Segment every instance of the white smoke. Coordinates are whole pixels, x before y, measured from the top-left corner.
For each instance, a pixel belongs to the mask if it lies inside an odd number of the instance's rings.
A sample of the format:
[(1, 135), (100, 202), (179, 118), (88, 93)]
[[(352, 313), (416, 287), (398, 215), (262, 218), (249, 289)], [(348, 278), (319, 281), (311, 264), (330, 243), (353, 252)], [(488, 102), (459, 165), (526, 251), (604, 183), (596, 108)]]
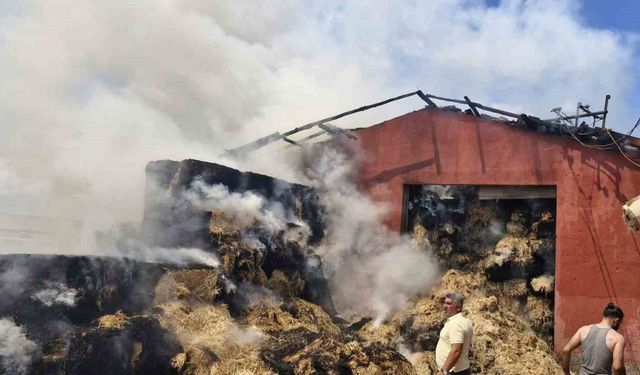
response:
[(56, 282), (45, 282), (46, 288), (37, 291), (30, 297), (44, 304), (45, 306), (50, 307), (54, 305), (62, 305), (70, 307), (75, 306), (76, 298), (78, 291), (75, 289), (67, 287), (64, 283)]
[(37, 344), (27, 338), (22, 328), (18, 326), (11, 319), (3, 318), (0, 321), (0, 369), (2, 373), (20, 375), (27, 374), (34, 358), (39, 353), (39, 348)]
[(306, 171), (320, 193), (320, 201), (326, 210), (326, 240), (317, 251), (322, 258), (329, 278), (332, 294), (337, 310), (344, 314), (375, 315), (377, 324), (395, 310), (404, 306), (410, 296), (423, 292), (438, 275), (438, 269), (429, 254), (413, 248), (408, 238), (386, 228), (383, 222), (385, 209), (372, 201), (358, 190), (351, 178), (354, 171), (355, 162), (349, 158), (349, 154), (332, 147), (318, 147), (310, 158), (310, 163)]
[(19, 260), (10, 263), (10, 266), (0, 272), (0, 294), (4, 299), (9, 298), (11, 299), (20, 295), (24, 291), (26, 283), (31, 276), (31, 272), (27, 263)]
[[(149, 160), (194, 158), (215, 161), (221, 152), (260, 137), (421, 87), (427, 92), (460, 98), (467, 94), (474, 100), (513, 111), (547, 115), (552, 107), (575, 108), (576, 100), (598, 107), (605, 93), (613, 94), (608, 124), (622, 131), (633, 121), (626, 109), (629, 89), (637, 78), (632, 61), (637, 48), (633, 35), (588, 27), (581, 17), (581, 0), (506, 0), (492, 8), (480, 0), (440, 0), (416, 2), (379, 1), (374, 5), (356, 1), (297, 2), (293, 0), (225, 2), (206, 2), (198, 0), (76, 3), (68, 0), (7, 1), (0, 6), (0, 114), (0, 206), (3, 212), (78, 220), (83, 242), (89, 245), (95, 231), (123, 221), (139, 222), (143, 207), (144, 166)], [(352, 117), (336, 125), (366, 126), (421, 107), (425, 104), (414, 98)], [(274, 146), (240, 167), (292, 179), (280, 162), (273, 162)], [(87, 248), (72, 236), (52, 230), (53, 236), (72, 237), (75, 241), (55, 241), (52, 251), (69, 253)]]
[(132, 251), (122, 252), (113, 254), (140, 261), (154, 263), (166, 263), (179, 266), (190, 265), (203, 265), (216, 268), (220, 265), (218, 258), (213, 254), (197, 248), (173, 248), (145, 247), (143, 246)]
[(199, 179), (197, 179), (191, 184), (191, 188), (184, 192), (185, 197), (197, 208), (206, 211), (216, 210), (222, 211), (229, 220), (240, 228), (247, 228), (257, 222), (272, 235), (282, 232), (287, 228), (287, 223), (294, 223), (308, 233), (308, 225), (304, 222), (293, 216), (278, 202), (268, 201), (261, 195), (250, 191), (242, 193), (230, 192), (226, 186), (218, 184), (214, 185), (208, 185)]
[(256, 345), (260, 343), (266, 339), (266, 335), (259, 330), (255, 327), (251, 326), (247, 327), (243, 327), (233, 326), (231, 330), (226, 333), (230, 336), (231, 341), (239, 345), (247, 345), (251, 346)]

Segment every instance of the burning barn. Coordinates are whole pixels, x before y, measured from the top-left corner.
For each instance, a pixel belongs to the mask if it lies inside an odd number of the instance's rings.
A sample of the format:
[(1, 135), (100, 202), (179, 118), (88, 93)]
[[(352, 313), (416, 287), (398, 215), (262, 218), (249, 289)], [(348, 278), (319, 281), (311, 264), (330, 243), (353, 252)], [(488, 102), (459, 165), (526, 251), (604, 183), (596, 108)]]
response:
[[(532, 277), (547, 276), (554, 277), (553, 300), (553, 346), (559, 350), (577, 328), (598, 318), (604, 306), (613, 300), (633, 317), (640, 308), (640, 280), (636, 275), (640, 262), (640, 248), (637, 234), (629, 230), (621, 214), (621, 208), (627, 201), (640, 193), (640, 168), (630, 163), (609, 137), (594, 144), (583, 138), (577, 140), (568, 135), (562, 137), (541, 126), (529, 125), (525, 121), (509, 123), (435, 108), (426, 108), (356, 132), (365, 154), (359, 178), (360, 185), (376, 201), (386, 203), (390, 210), (387, 220), (389, 227), (399, 231), (412, 231), (418, 221), (434, 227), (441, 209), (454, 213), (446, 219), (454, 221), (471, 193), (480, 203), (466, 210), (487, 210), (488, 201), (501, 213), (483, 222), (485, 237), (465, 246), (480, 251), (496, 230), (517, 238), (545, 241), (543, 250), (533, 251), (535, 268), (517, 271), (531, 281), (527, 287), (536, 290)], [(628, 319), (622, 329), (629, 343), (627, 359), (634, 360), (640, 341), (640, 323), (635, 319)], [(506, 252), (496, 248), (492, 256), (513, 255), (511, 266), (494, 273), (494, 278), (507, 278), (506, 269), (513, 273), (521, 251), (516, 246)], [(441, 185), (457, 187), (458, 192), (437, 200), (445, 206), (440, 208), (429, 200)], [(475, 235), (474, 229), (464, 225), (453, 225), (457, 236)], [(637, 157), (637, 147), (628, 147), (624, 152)]]
[[(546, 120), (487, 107), (466, 97), (462, 100), (444, 98), (417, 91), (312, 123), (283, 134), (277, 133), (229, 153), (249, 151), (279, 139), (296, 145), (293, 133), (316, 126), (343, 139), (357, 138), (357, 142), (346, 142), (360, 153), (357, 182), (360, 189), (388, 209), (385, 219), (388, 227), (394, 231), (409, 234), (432, 250), (445, 268), (478, 272), (484, 280), (501, 284), (502, 296), (512, 297), (531, 328), (557, 352), (578, 327), (598, 319), (604, 306), (612, 300), (634, 317), (640, 308), (640, 281), (635, 275), (640, 263), (640, 251), (636, 234), (628, 228), (637, 225), (637, 214), (626, 208), (627, 223), (623, 220), (621, 208), (640, 191), (639, 139), (629, 136), (638, 124), (625, 135), (606, 128), (608, 95), (602, 111), (594, 112), (579, 103), (576, 116), (568, 116), (555, 108), (556, 117)], [(425, 108), (376, 125), (347, 132), (325, 124), (345, 116), (412, 95), (418, 96), (428, 104)], [(634, 319), (628, 319), (621, 330), (627, 339), (626, 361), (636, 364), (640, 333), (640, 324)], [(451, 106), (439, 107), (434, 101), (462, 104), (466, 110)], [(317, 133), (300, 140), (306, 141)]]

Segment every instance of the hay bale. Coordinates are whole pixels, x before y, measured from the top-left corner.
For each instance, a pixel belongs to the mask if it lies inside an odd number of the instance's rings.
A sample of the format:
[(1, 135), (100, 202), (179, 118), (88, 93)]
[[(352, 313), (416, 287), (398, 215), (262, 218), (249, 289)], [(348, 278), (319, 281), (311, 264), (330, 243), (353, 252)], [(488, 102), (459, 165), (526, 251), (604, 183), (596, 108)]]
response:
[(224, 344), (225, 334), (235, 326), (226, 306), (221, 304), (217, 305), (203, 305), (195, 306), (188, 304), (183, 301), (177, 301), (156, 306), (160, 312), (161, 320), (164, 326), (175, 332), (179, 340), (186, 348), (195, 345), (200, 345), (211, 348), (219, 348)]
[(120, 313), (99, 318), (96, 326), (81, 329), (70, 336), (65, 353), (64, 363), (60, 373), (73, 375), (88, 374), (104, 375), (111, 374), (172, 374), (171, 360), (181, 349), (174, 335), (162, 328), (159, 322), (155, 317), (142, 315), (127, 317)]
[(522, 278), (517, 278), (513, 279), (509, 279), (502, 282), (491, 282), (487, 284), (487, 288), (490, 293), (511, 298), (518, 298), (526, 296), (528, 293), (527, 284), (527, 280)]
[(128, 317), (120, 311), (119, 311), (114, 314), (109, 315), (105, 315), (99, 318), (98, 319), (98, 328), (103, 329), (110, 329), (121, 330), (125, 328), (128, 323)]
[(289, 274), (285, 273), (283, 270), (277, 269), (273, 271), (273, 272), (270, 278), (266, 281), (266, 286), (284, 298), (300, 297), (303, 293), (305, 285), (305, 282), (297, 271)]
[(555, 220), (552, 213), (549, 211), (543, 211), (540, 215), (538, 219), (532, 224), (529, 236), (532, 238), (546, 237), (554, 235), (554, 229), (552, 224)]
[(354, 375), (387, 374), (398, 374), (415, 375), (416, 371), (410, 362), (403, 356), (395, 350), (388, 347), (377, 345), (372, 345), (364, 348), (364, 354), (368, 360), (368, 363), (363, 360), (364, 356), (358, 355), (358, 360), (354, 360), (353, 355), (346, 365)]
[(484, 288), (487, 282), (486, 277), (480, 273), (476, 272), (465, 272), (451, 269), (442, 278), (440, 285), (437, 289), (438, 290), (437, 294), (442, 298), (446, 292), (456, 291), (461, 293), (466, 296), (468, 296)]
[(390, 320), (381, 324), (375, 324), (372, 320), (365, 324), (361, 329), (357, 331), (357, 335), (360, 341), (367, 345), (372, 344), (393, 345), (394, 343), (400, 335), (400, 329), (403, 322), (406, 317), (404, 313), (401, 312), (397, 314)]
[(163, 326), (176, 333), (178, 340), (185, 349), (185, 356), (174, 357), (173, 364), (176, 369), (182, 364), (182, 372), (187, 371), (191, 374), (207, 374), (211, 373), (228, 375), (245, 373), (250, 374), (273, 374), (259, 357), (258, 340), (243, 340), (237, 336), (245, 332), (245, 328), (238, 326), (231, 317), (226, 306), (221, 304), (215, 305), (191, 305), (183, 301), (176, 301), (157, 306)]
[(435, 353), (432, 351), (427, 351), (419, 353), (415, 356), (415, 362), (413, 362), (414, 367), (417, 373), (421, 375), (432, 375), (436, 374), (438, 370), (435, 361)]
[(529, 239), (529, 245), (531, 248), (533, 253), (537, 255), (543, 256), (547, 255), (552, 254), (555, 248), (554, 240), (550, 239)]
[(432, 248), (428, 236), (428, 232), (426, 228), (418, 223), (413, 226), (411, 238), (411, 245), (416, 249), (420, 250)]
[(531, 332), (527, 323), (523, 318), (509, 310), (499, 310), (495, 312), (476, 310), (468, 314), (474, 328), (473, 351), (473, 373), (492, 374), (555, 374), (561, 371), (549, 346)]
[(456, 235), (457, 231), (456, 229), (452, 224), (448, 223), (444, 223), (438, 228), (438, 232), (437, 233), (438, 239), (451, 239)]
[(295, 299), (289, 303), (281, 303), (274, 301), (264, 301), (250, 308), (244, 317), (243, 322), (247, 325), (254, 326), (264, 332), (271, 334), (277, 334), (284, 331), (299, 328), (304, 328), (311, 332), (324, 334), (332, 336), (340, 334), (340, 330), (333, 322), (330, 316), (319, 306), (301, 299)]
[(220, 293), (219, 278), (219, 272), (214, 269), (184, 269), (182, 270), (173, 270), (165, 273), (159, 281), (154, 291), (154, 304), (157, 305), (181, 299), (187, 299), (194, 302), (213, 303)]
[(292, 303), (287, 306), (287, 311), (304, 326), (314, 332), (327, 334), (330, 335), (336, 335), (340, 334), (340, 330), (333, 322), (330, 316), (319, 306), (302, 299), (294, 299)]
[(99, 311), (101, 311), (105, 309), (115, 301), (117, 297), (118, 293), (118, 283), (108, 283), (99, 290), (98, 296), (96, 300), (96, 304)]
[(234, 241), (240, 241), (241, 235), (241, 228), (234, 223), (232, 218), (227, 215), (222, 211), (218, 210), (212, 210), (209, 222), (209, 232), (212, 242), (219, 244)]
[(240, 283), (250, 283), (262, 286), (266, 284), (267, 277), (262, 268), (264, 261), (264, 255), (262, 251), (258, 249), (253, 249), (235, 242), (221, 244), (218, 249), (219, 255), (219, 259), (221, 263), (221, 269), (224, 275)]
[(533, 329), (538, 332), (543, 333), (551, 332), (553, 328), (553, 312), (551, 307), (551, 303), (548, 299), (535, 296), (528, 296), (526, 308), (527, 312), (527, 320), (530, 322)]
[(387, 346), (377, 345), (364, 346), (356, 340), (351, 340), (345, 336), (330, 336), (312, 332), (302, 327), (282, 332), (268, 340), (263, 346), (261, 356), (272, 368), (280, 373), (303, 374), (311, 374), (324, 373), (337, 374), (346, 372), (356, 374), (415, 374), (411, 364), (395, 350)]
[(527, 214), (521, 210), (517, 210), (512, 212), (509, 220), (506, 225), (506, 231), (509, 236), (518, 237), (524, 237), (527, 233)]
[(495, 296), (490, 296), (485, 298), (478, 298), (473, 300), (469, 303), (467, 308), (471, 307), (472, 310), (479, 311), (495, 312), (498, 310), (499, 306), (498, 298)]
[(424, 319), (424, 316), (417, 315), (419, 316), (409, 316), (401, 327), (400, 332), (404, 341), (404, 344), (412, 351), (416, 351), (435, 350), (435, 348), (439, 338), (439, 333), (443, 326), (444, 320), (442, 319)]
[(500, 259), (514, 263), (521, 266), (525, 266), (531, 264), (533, 260), (533, 256), (537, 247), (533, 246), (530, 239), (508, 236), (501, 239), (496, 245), (494, 254), (497, 255), (496, 260)]
[[(441, 305), (441, 299), (446, 291), (457, 290), (465, 295), (465, 311), (473, 326), (474, 332), (471, 355), (472, 373), (485, 374), (554, 374), (562, 372), (549, 345), (532, 331), (532, 325), (525, 317), (518, 301), (527, 295), (526, 279), (517, 279), (502, 283), (486, 282), (486, 278), (480, 273), (457, 271), (453, 270), (446, 273), (441, 283), (433, 288), (433, 295), (413, 300), (414, 305), (404, 312), (397, 314), (391, 321), (399, 318), (404, 325), (386, 323), (376, 329), (365, 327), (358, 334), (371, 340), (378, 340), (393, 344), (400, 336), (408, 349), (421, 353), (414, 356), (414, 367), (421, 373), (431, 374), (435, 368), (433, 353), (440, 329), (445, 320)], [(533, 318), (544, 324), (551, 322), (552, 315), (546, 315), (551, 310), (544, 310), (544, 299), (536, 299), (531, 302), (532, 308), (530, 312)]]
[[(296, 328), (302, 327), (303, 325), (299, 320), (295, 318), (288, 312), (283, 309), (281, 303), (267, 300), (251, 307), (243, 318), (243, 322), (247, 325), (254, 326), (263, 332), (270, 334), (274, 334)], [(312, 324), (307, 324), (312, 328), (314, 328)]]
[(554, 284), (555, 280), (554, 276), (550, 275), (543, 275), (532, 279), (530, 283), (531, 287), (534, 291), (545, 295), (550, 294), (554, 292)]
[(211, 367), (219, 360), (216, 354), (205, 348), (195, 346), (188, 349), (185, 353), (180, 353), (173, 357), (171, 361), (171, 366), (177, 370), (180, 375), (209, 375)]

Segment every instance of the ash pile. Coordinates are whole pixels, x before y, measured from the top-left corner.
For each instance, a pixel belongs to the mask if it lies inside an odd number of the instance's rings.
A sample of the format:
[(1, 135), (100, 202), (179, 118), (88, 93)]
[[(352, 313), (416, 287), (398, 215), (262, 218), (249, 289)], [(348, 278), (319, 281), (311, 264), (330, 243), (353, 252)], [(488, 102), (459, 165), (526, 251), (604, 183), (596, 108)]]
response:
[[(452, 200), (427, 188), (412, 196), (410, 217), (410, 239), (374, 226), (382, 214), (353, 196), (354, 187), (339, 183), (339, 191), (327, 192), (322, 186), (311, 188), (202, 161), (156, 161), (148, 164), (144, 219), (139, 232), (123, 226), (114, 237), (105, 233), (105, 246), (116, 247), (124, 257), (1, 256), (0, 261), (1, 298), (9, 303), (0, 306), (0, 333), (3, 337), (0, 366), (2, 374), (318, 374), (435, 374), (434, 348), (444, 317), (440, 305), (444, 292), (457, 289), (468, 297), (465, 305), (474, 327), (472, 371), (484, 374), (553, 374), (559, 371), (549, 346), (553, 324), (553, 206), (479, 201), (475, 192), (465, 188), (446, 193), (457, 198)], [(346, 206), (355, 206), (355, 214), (344, 213)], [(439, 270), (448, 270), (440, 280)], [(338, 221), (334, 210), (342, 212)]]

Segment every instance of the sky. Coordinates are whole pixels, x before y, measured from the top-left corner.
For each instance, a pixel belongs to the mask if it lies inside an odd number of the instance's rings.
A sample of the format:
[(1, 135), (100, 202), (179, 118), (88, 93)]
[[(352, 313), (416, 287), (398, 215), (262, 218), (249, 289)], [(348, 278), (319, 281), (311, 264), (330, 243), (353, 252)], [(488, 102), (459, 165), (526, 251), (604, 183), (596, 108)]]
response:
[[(322, 2), (283, 0), (264, 1), (142, 0), (136, 1), (0, 0), (0, 213), (56, 217), (78, 220), (86, 233), (124, 221), (139, 221), (143, 210), (144, 168), (149, 160), (193, 158), (221, 162), (220, 152), (276, 131), (281, 131), (357, 107), (419, 89), (432, 94), (460, 98), (466, 95), (477, 102), (507, 110), (550, 118), (550, 109), (559, 106), (572, 113), (578, 101), (601, 109), (605, 94), (612, 94), (607, 124), (620, 132), (631, 127), (640, 114), (638, 72), (639, 33), (631, 17), (640, 6), (630, 2), (562, 0), (527, 0), (492, 1), (476, 0), (386, 1), (327, 0)], [(371, 125), (425, 106), (418, 98), (412, 98), (335, 123), (347, 127)], [(263, 153), (241, 168), (292, 178), (271, 155)]]

